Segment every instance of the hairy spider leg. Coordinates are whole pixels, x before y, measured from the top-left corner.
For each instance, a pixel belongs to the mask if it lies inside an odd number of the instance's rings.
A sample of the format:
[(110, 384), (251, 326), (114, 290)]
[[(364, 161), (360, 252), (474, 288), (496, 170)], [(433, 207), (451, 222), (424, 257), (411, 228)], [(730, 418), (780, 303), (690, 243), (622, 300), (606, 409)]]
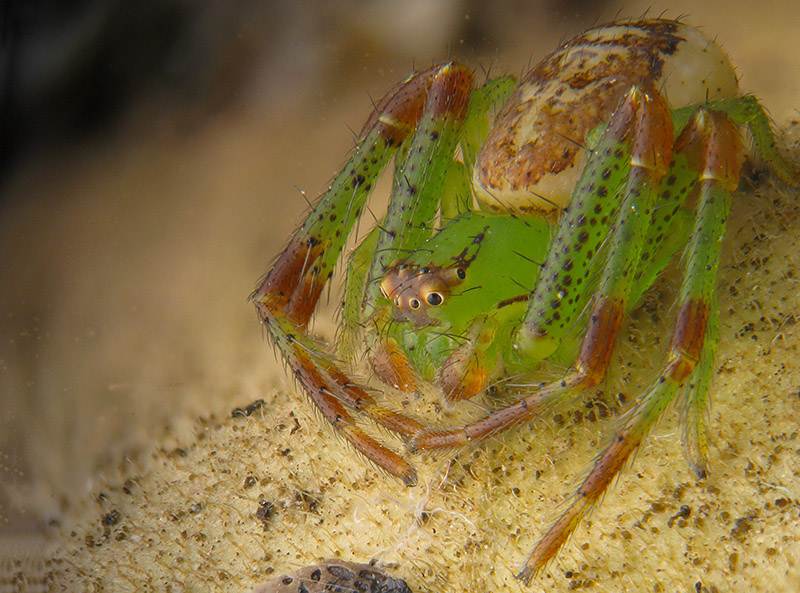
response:
[[(734, 123), (747, 126), (755, 146), (756, 152), (767, 166), (784, 182), (793, 187), (797, 187), (800, 182), (797, 172), (793, 170), (780, 153), (777, 142), (769, 116), (754, 95), (745, 95), (740, 97), (710, 102), (704, 106), (708, 109), (725, 113)], [(694, 106), (673, 111), (673, 120), (676, 130), (680, 130), (695, 112)]]
[[(695, 475), (701, 479), (708, 475), (708, 439), (706, 423), (707, 413), (706, 408), (714, 361), (719, 340), (719, 322), (716, 294), (712, 294), (705, 345), (696, 371), (688, 381), (679, 405), (680, 415), (679, 424), (682, 428), (682, 443), (686, 460)], [(752, 138), (757, 155), (782, 181), (794, 187), (798, 186), (798, 178), (778, 150), (777, 143), (769, 118), (764, 109), (754, 96), (746, 95), (741, 97), (711, 102), (704, 106), (708, 110), (725, 113), (736, 125), (746, 125)], [(673, 122), (677, 132), (683, 128), (690, 117), (698, 112), (696, 108), (685, 108), (673, 112)], [(668, 236), (670, 241), (679, 236), (681, 227), (688, 229), (690, 225), (673, 225)], [(675, 213), (680, 216), (689, 215), (684, 208)], [(640, 286), (644, 289), (653, 282), (647, 280)], [(651, 235), (656, 225), (655, 219), (648, 235)]]
[(488, 134), (489, 122), (487, 115), (492, 115), (504, 105), (517, 85), (517, 80), (512, 76), (505, 76), (486, 81), (483, 85), (474, 90), (471, 97), (468, 112), (463, 126), (460, 144), (462, 160), (455, 160), (448, 171), (440, 198), (441, 206), (441, 218), (444, 222), (457, 216), (474, 210), (472, 172), (479, 152)]
[[(731, 194), (738, 184), (743, 152), (737, 128), (724, 113), (699, 108), (676, 143), (676, 151), (687, 155), (690, 163), (699, 173), (699, 193), (696, 221), (685, 254), (685, 269), (680, 291), (677, 317), (665, 365), (655, 383), (623, 418), (620, 429), (596, 460), (588, 475), (578, 489), (572, 503), (537, 544), (517, 577), (529, 584), (534, 577), (556, 554), (591, 507), (596, 503), (636, 450), (677, 392), (695, 375), (684, 404), (688, 417), (702, 415), (705, 403), (705, 394), (712, 369), (711, 365), (718, 341), (716, 302), (716, 284), (721, 242), (730, 208)], [(695, 444), (702, 446), (704, 439), (702, 435)]]
[(420, 424), (400, 414), (379, 406), (370, 395), (342, 372), (306, 334), (307, 327), (325, 285), (329, 280), (349, 234), (379, 173), (397, 149), (422, 121), (428, 134), (455, 134), (444, 121), (463, 116), (471, 89), (471, 73), (463, 67), (450, 62), (413, 75), (384, 96), (367, 122), (351, 159), (320, 198), (303, 224), (296, 232), (252, 296), (259, 317), (273, 342), (312, 401), (326, 419), (362, 454), (392, 475), (400, 478), (408, 485), (416, 484), (416, 471), (405, 459), (382, 445), (358, 428), (345, 406), (365, 413), (381, 425), (405, 437), (420, 431)]
[(381, 225), (376, 248), (367, 280), (365, 307), (370, 309), (380, 294), (380, 283), (391, 263), (402, 256), (412, 251), (430, 237), (439, 205), (439, 199), (446, 174), (452, 163), (456, 147), (459, 141), (459, 132), (466, 117), (470, 99), (473, 79), (472, 72), (464, 66), (452, 63), (442, 67), (448, 76), (441, 79), (444, 83), (430, 89), (425, 113), (418, 123), (416, 131), (409, 144), (404, 159), (396, 165), (391, 196), (387, 212)]
[[(430, 90), (428, 98), (428, 113), (421, 118), (402, 159), (396, 159), (392, 190), (387, 213), (372, 235), (367, 237), (368, 252), (364, 249), (364, 255), (371, 255), (365, 283), (359, 284), (361, 278), (351, 273), (345, 295), (351, 299), (349, 317), (345, 320), (343, 332), (355, 327), (351, 317), (354, 312), (360, 319), (368, 319), (375, 310), (375, 304), (380, 295), (380, 283), (389, 265), (402, 256), (412, 251), (430, 237), (439, 207), (439, 199), (459, 141), (461, 128), (467, 116), (473, 81), (472, 71), (462, 66), (452, 63), (444, 66), (450, 74), (448, 82)], [(406, 391), (413, 391), (417, 385), (414, 372), (398, 345), (391, 340), (378, 337), (370, 346), (374, 371), (383, 382)], [(346, 337), (342, 341), (352, 342), (352, 338)]]

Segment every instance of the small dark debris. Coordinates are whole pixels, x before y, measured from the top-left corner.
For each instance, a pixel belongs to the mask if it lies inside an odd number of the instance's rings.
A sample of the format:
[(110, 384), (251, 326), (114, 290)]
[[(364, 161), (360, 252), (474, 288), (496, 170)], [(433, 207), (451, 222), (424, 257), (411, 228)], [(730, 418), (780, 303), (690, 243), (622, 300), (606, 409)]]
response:
[(194, 514), (199, 513), (202, 509), (202, 504), (200, 503), (193, 503), (189, 508), (189, 513)]
[(255, 485), (257, 481), (255, 477), (251, 475), (250, 475), (245, 478), (243, 488), (248, 489)]
[[(667, 526), (671, 528), (675, 522), (680, 519), (683, 519), (684, 521), (683, 525), (685, 525), (685, 521), (691, 514), (691, 508), (687, 505), (682, 505), (677, 513), (668, 519)], [(680, 523), (679, 526), (683, 526)]]
[(255, 514), (256, 518), (261, 522), (265, 531), (268, 529), (269, 523), (270, 518), (273, 513), (275, 508), (274, 504), (268, 501), (264, 500), (259, 500), (259, 507)]
[(295, 500), (303, 506), (307, 512), (312, 513), (316, 512), (319, 505), (319, 501), (317, 497), (310, 493), (305, 491), (297, 491), (295, 495)]
[(744, 517), (736, 520), (734, 528), (730, 532), (731, 536), (737, 539), (743, 539), (746, 533), (750, 531), (752, 527), (750, 523), (755, 517)]
[(241, 417), (249, 417), (255, 412), (262, 408), (265, 404), (265, 399), (258, 399), (253, 402), (247, 406), (243, 408), (234, 408), (231, 414), (232, 418)]
[(118, 510), (113, 510), (108, 513), (102, 517), (102, 525), (109, 527), (115, 525), (119, 522), (121, 516)]

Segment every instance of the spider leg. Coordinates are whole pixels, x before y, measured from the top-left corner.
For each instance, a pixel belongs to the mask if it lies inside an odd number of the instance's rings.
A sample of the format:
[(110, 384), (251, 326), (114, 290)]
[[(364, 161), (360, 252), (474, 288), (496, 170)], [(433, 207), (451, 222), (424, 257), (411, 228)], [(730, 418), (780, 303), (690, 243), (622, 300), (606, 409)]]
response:
[[(408, 462), (361, 431), (345, 406), (364, 413), (386, 428), (407, 437), (421, 429), (419, 423), (378, 405), (371, 396), (340, 370), (335, 361), (326, 356), (305, 333), (318, 301), (378, 175), (398, 147), (420, 126), (428, 133), (446, 136), (447, 143), (457, 127), (451, 122), (463, 118), (472, 84), (471, 72), (462, 66), (450, 63), (415, 74), (392, 90), (380, 101), (365, 126), (351, 159), (319, 200), (251, 297), (261, 321), (273, 342), (299, 382), (324, 417), (360, 452), (389, 473), (412, 485), (416, 482), (416, 472)], [(402, 177), (412, 190), (416, 178), (411, 170)]]
[(598, 500), (641, 444), (651, 428), (680, 389), (690, 381), (682, 415), (689, 422), (688, 448), (693, 450), (695, 470), (705, 471), (706, 462), (704, 425), (696, 421), (704, 412), (705, 396), (712, 369), (711, 364), (718, 340), (715, 306), (716, 280), (721, 241), (730, 207), (731, 195), (738, 183), (742, 159), (742, 147), (735, 125), (725, 114), (700, 108), (676, 143), (676, 151), (687, 156), (691, 165), (700, 172), (697, 217), (685, 255), (684, 277), (680, 291), (678, 311), (666, 362), (657, 380), (623, 419), (622, 426), (605, 450), (598, 457), (588, 475), (578, 489), (572, 503), (537, 544), (518, 576), (527, 584), (555, 555), (588, 511)]
[(490, 315), (481, 315), (473, 321), (462, 344), (453, 351), (445, 361), (439, 373), (439, 380), (444, 398), (449, 402), (453, 402), (473, 397), (486, 387), (489, 369), (495, 366), (497, 355), (496, 348), (492, 348), (495, 342), (498, 324), (495, 318)]
[[(725, 113), (736, 124), (746, 125), (752, 138), (756, 151), (766, 165), (784, 182), (794, 187), (800, 186), (800, 178), (780, 153), (771, 121), (769, 116), (756, 97), (751, 95), (709, 102), (706, 106), (708, 109)], [(686, 107), (673, 112), (673, 120), (676, 130), (681, 130), (683, 126), (694, 114), (696, 108)]]

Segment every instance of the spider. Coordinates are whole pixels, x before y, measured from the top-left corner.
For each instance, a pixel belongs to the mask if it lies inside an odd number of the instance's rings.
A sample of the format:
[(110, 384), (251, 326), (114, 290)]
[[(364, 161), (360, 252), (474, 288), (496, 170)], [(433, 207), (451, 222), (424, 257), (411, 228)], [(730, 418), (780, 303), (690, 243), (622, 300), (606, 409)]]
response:
[[(721, 242), (744, 156), (742, 133), (749, 133), (760, 159), (785, 183), (796, 183), (780, 153), (767, 115), (754, 96), (740, 94), (734, 69), (722, 49), (699, 31), (680, 21), (658, 19), (614, 23), (588, 30), (544, 58), (518, 84), (507, 76), (475, 86), (472, 71), (453, 61), (412, 74), (377, 102), (347, 163), (313, 207), (251, 297), (273, 344), (323, 417), (364, 456), (411, 487), (416, 483), (416, 471), (407, 459), (362, 431), (354, 414), (365, 416), (408, 441), (410, 451), (448, 449), (491, 438), (604, 381), (624, 318), (679, 251), (683, 270), (671, 342), (656, 379), (621, 419), (566, 510), (534, 547), (518, 577), (528, 584), (555, 555), (639, 447), (668, 404), (677, 397), (685, 456), (698, 478), (708, 475), (706, 411), (709, 386), (719, 339), (716, 278)], [(519, 398), (461, 427), (438, 428), (381, 405), (348, 371), (346, 362), (365, 350), (381, 383), (411, 393), (424, 382), (435, 383), (449, 402), (473, 397), (503, 375), (533, 372), (545, 360), (568, 361), (567, 369), (559, 379), (530, 386)], [(394, 156), (393, 186), (387, 213), (349, 256), (337, 352), (328, 354), (308, 333), (309, 321), (378, 176)]]

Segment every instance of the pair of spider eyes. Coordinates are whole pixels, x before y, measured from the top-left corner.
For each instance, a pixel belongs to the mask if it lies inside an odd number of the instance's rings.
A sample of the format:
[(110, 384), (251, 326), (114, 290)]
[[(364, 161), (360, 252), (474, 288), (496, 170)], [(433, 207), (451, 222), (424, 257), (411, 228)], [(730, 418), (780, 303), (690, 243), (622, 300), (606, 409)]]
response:
[[(438, 292), (432, 292), (427, 295), (425, 299), (428, 305), (433, 306), (439, 306), (444, 302), (444, 298), (442, 294)], [(417, 310), (422, 306), (420, 300), (416, 298), (412, 298), (409, 302), (410, 309)]]
[[(444, 296), (442, 293), (435, 291), (431, 291), (426, 295), (425, 300), (428, 305), (434, 307), (440, 306), (445, 300)], [(418, 298), (413, 298), (409, 300), (409, 307), (413, 310), (418, 310), (422, 304)], [(456, 275), (458, 279), (463, 281), (466, 277), (464, 268), (456, 268)], [(429, 272), (429, 268), (424, 268), (420, 271), (424, 274)]]

